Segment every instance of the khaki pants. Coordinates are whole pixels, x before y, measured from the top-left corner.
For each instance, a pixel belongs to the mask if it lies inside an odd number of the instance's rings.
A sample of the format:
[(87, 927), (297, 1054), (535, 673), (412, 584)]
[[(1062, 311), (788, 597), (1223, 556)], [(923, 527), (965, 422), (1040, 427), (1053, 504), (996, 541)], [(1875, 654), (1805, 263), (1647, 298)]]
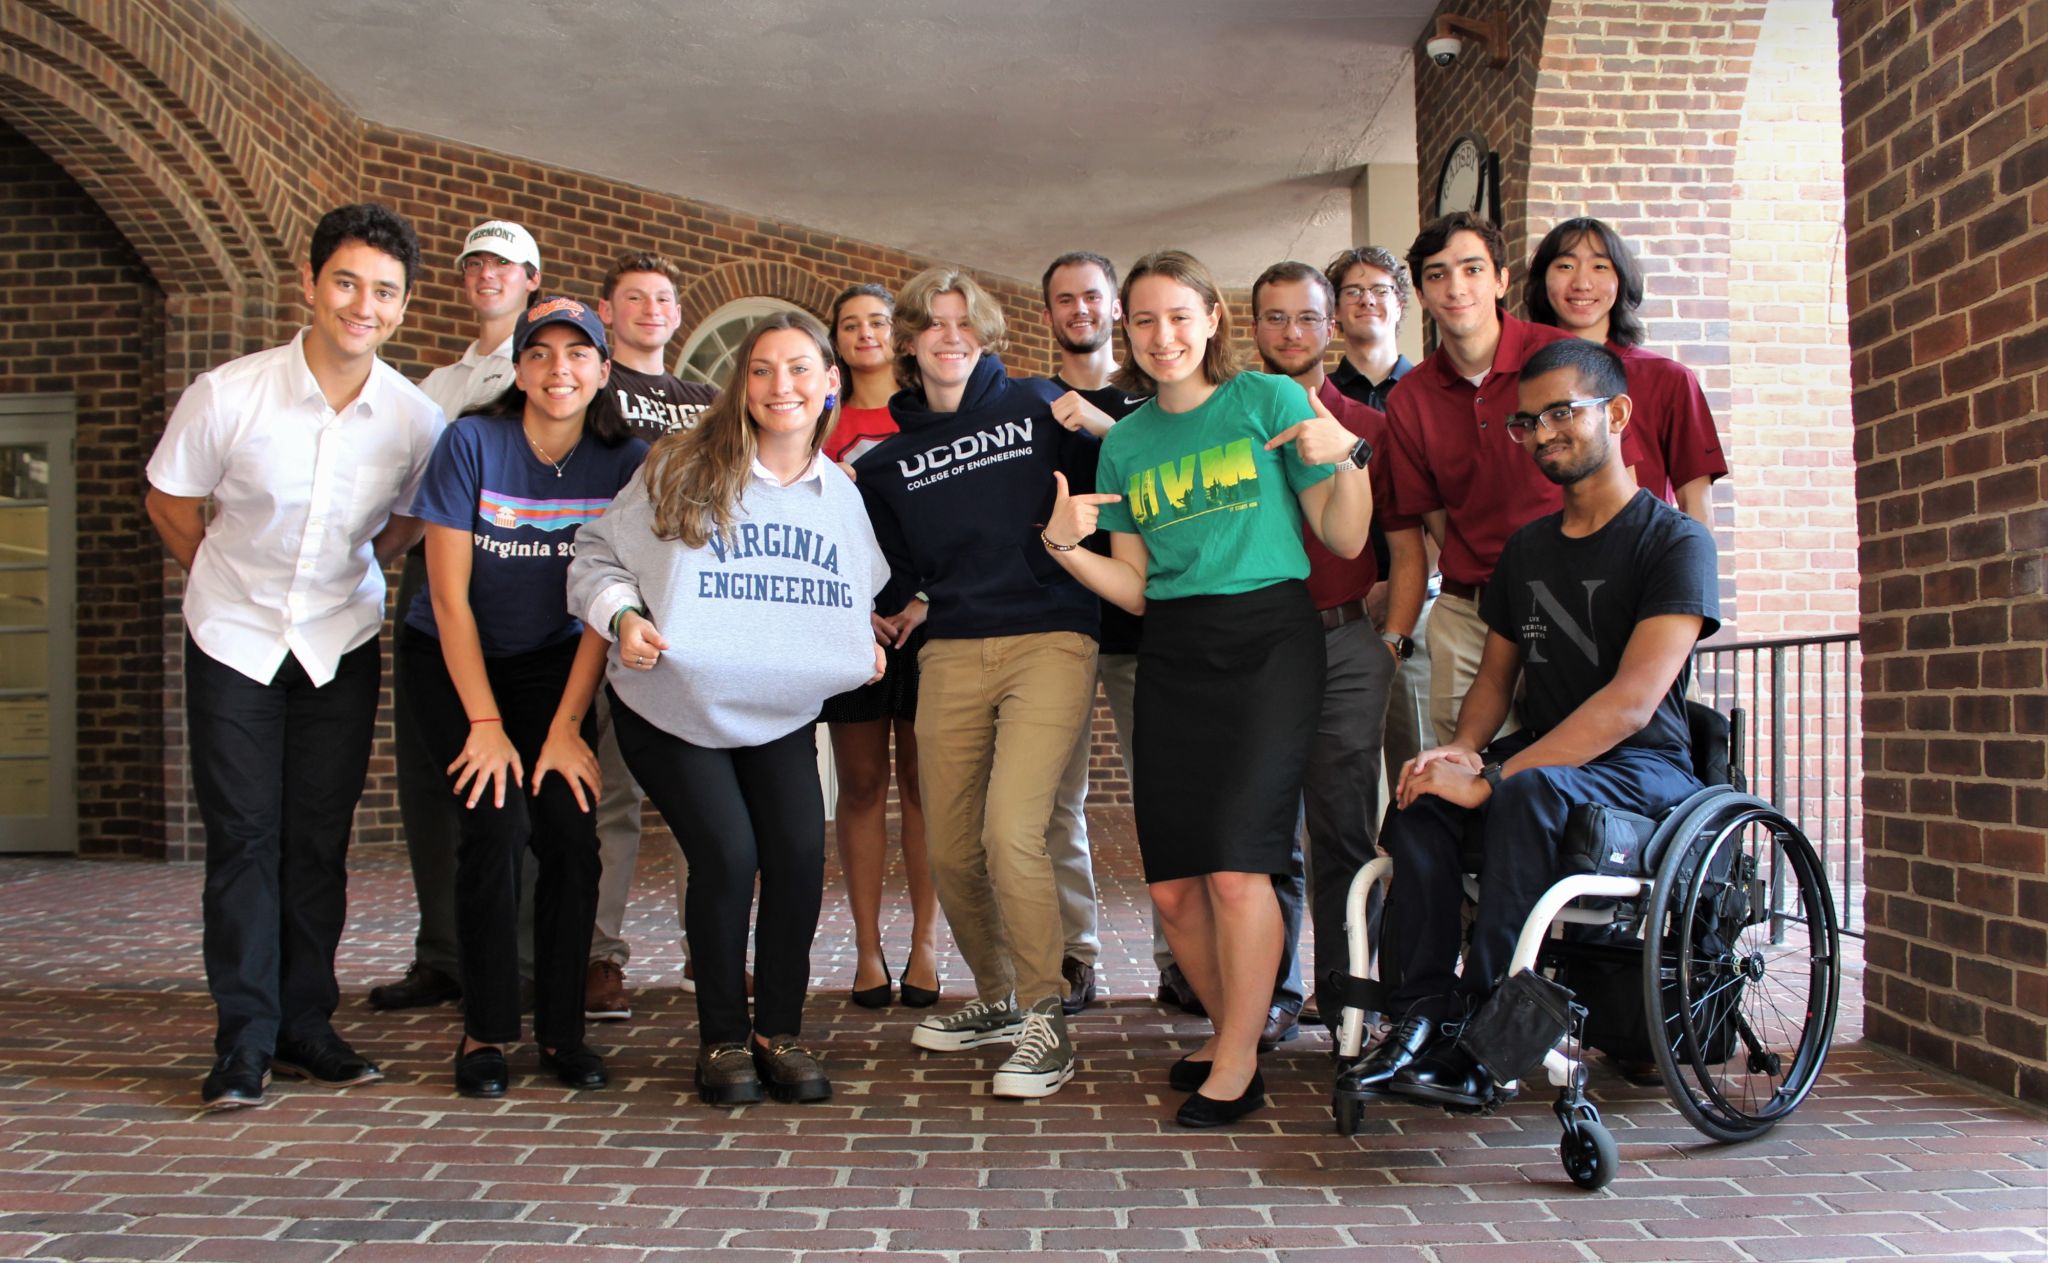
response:
[(982, 1000), (996, 1004), (1014, 996), (1021, 1007), (1064, 992), (1060, 969), (1064, 939), (1053, 864), (1047, 856), (1046, 833), (1059, 783), (1091, 704), (1095, 681), (1096, 641), (1080, 632), (1047, 632), (1005, 637), (929, 641), (919, 655), (919, 698), (916, 722), (928, 852), (938, 898)]
[[(1480, 666), (1489, 631), (1474, 600), (1445, 593), (1435, 601), (1428, 630), (1428, 651), (1430, 667), (1430, 716), (1437, 746), (1448, 744), (1455, 734), (1459, 710)], [(1511, 707), (1498, 735), (1516, 732), (1521, 726)]]

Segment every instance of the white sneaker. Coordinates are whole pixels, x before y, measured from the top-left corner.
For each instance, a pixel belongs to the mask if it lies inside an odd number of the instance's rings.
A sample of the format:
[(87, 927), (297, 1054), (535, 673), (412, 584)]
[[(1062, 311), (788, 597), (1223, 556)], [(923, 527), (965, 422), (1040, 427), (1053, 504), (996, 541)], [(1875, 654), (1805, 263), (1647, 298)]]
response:
[(1052, 1095), (1072, 1077), (1075, 1071), (1074, 1051), (1067, 1035), (1065, 1017), (1059, 996), (1054, 995), (1041, 1000), (1026, 1013), (1023, 1030), (1013, 1054), (994, 1075), (992, 1091), (997, 1097), (1040, 1098)]
[(994, 1042), (1014, 1042), (1025, 1029), (1026, 1020), (1009, 999), (994, 1005), (976, 998), (953, 1013), (926, 1018), (913, 1029), (911, 1040), (916, 1047), (932, 1051), (959, 1051)]

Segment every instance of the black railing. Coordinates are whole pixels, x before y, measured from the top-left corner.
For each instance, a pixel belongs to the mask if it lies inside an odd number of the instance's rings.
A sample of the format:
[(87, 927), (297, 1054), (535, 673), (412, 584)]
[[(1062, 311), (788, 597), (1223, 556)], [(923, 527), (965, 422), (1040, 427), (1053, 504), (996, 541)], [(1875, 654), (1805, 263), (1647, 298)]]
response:
[(1748, 732), (1743, 760), (1750, 791), (1773, 803), (1805, 832), (1838, 889), (1837, 912), (1843, 932), (1860, 936), (1862, 836), (1861, 764), (1855, 731), (1860, 695), (1860, 646), (1856, 634), (1841, 634), (1704, 645), (1694, 653), (1694, 673), (1700, 697), (1725, 713), (1740, 706), (1747, 714)]

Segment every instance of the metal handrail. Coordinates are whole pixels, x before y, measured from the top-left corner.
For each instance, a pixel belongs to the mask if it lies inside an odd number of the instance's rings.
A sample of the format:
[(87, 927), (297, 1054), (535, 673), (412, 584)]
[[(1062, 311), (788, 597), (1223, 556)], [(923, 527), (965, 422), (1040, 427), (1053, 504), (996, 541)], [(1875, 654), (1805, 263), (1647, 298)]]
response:
[(1723, 711), (1742, 706), (1751, 718), (1745, 770), (1753, 793), (1776, 804), (1809, 837), (1826, 870), (1839, 881), (1841, 932), (1855, 935), (1862, 882), (1860, 767), (1855, 740), (1861, 645), (1855, 633), (1704, 643), (1694, 651), (1694, 676), (1701, 698)]

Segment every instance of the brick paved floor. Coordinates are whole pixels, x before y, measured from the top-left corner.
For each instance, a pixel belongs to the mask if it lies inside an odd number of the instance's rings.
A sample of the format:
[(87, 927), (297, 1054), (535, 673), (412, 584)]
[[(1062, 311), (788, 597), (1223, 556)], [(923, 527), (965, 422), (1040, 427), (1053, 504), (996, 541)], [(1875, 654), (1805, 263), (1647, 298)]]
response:
[[(402, 854), (370, 847), (355, 855), (351, 933), (343, 949), (341, 1030), (387, 1069), (387, 1083), (337, 1094), (281, 1083), (265, 1109), (205, 1118), (191, 1109), (208, 1060), (210, 1012), (199, 964), (197, 867), (0, 860), (0, 1258), (497, 1263), (562, 1260), (973, 1259), (1026, 1251), (1053, 1260), (1744, 1260), (2048, 1257), (2048, 1129), (2041, 1114), (1977, 1092), (1861, 1044), (1855, 990), (1819, 1094), (1766, 1138), (1733, 1148), (1706, 1143), (1661, 1095), (1596, 1071), (1595, 1092), (1621, 1143), (1621, 1178), (1598, 1195), (1574, 1191), (1558, 1169), (1555, 1122), (1540, 1098), (1481, 1120), (1394, 1106), (1373, 1110), (1362, 1135), (1340, 1139), (1329, 1124), (1327, 1043), (1305, 1035), (1266, 1063), (1274, 1106), (1234, 1129), (1194, 1135), (1175, 1128), (1163, 1073), (1199, 1026), (1156, 1007), (1128, 814), (1096, 816), (1106, 923), (1105, 1000), (1075, 1024), (1084, 1067), (1072, 1085), (1047, 1102), (994, 1101), (984, 1090), (1000, 1051), (932, 1058), (908, 1048), (909, 1013), (851, 1007), (849, 926), (832, 892), (815, 959), (820, 990), (810, 1016), (837, 1083), (832, 1103), (716, 1112), (697, 1103), (687, 1084), (696, 1046), (665, 901), (668, 855), (649, 848), (632, 916), (637, 1019), (594, 1031), (617, 1079), (613, 1090), (576, 1096), (529, 1076), (496, 1104), (455, 1098), (446, 1066), (458, 1033), (454, 1009), (385, 1017), (366, 1009), (364, 991), (407, 961), (412, 914)], [(949, 955), (946, 976), (957, 999), (966, 974)], [(515, 1070), (532, 1071), (531, 1047), (516, 1051)]]

